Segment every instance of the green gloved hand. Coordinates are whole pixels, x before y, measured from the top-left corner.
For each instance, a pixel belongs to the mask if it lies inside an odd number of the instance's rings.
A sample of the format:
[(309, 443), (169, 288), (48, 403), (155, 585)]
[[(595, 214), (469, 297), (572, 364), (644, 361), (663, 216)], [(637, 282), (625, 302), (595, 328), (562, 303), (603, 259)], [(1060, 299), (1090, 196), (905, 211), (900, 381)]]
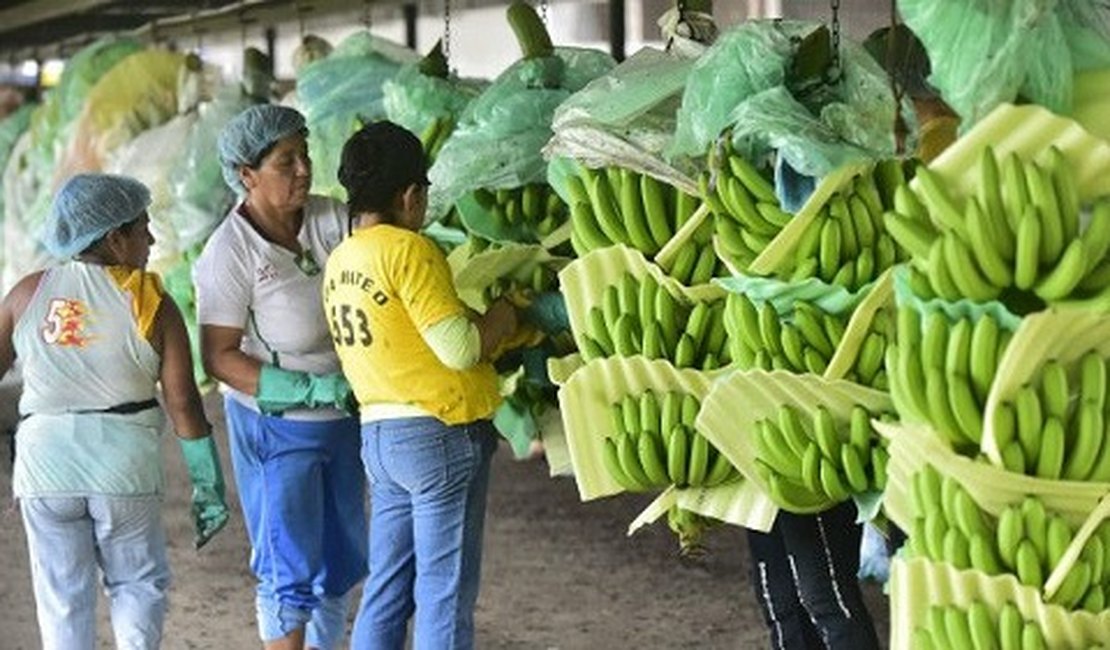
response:
[(283, 369), (269, 364), (263, 364), (258, 383), (258, 390), (255, 398), (261, 412), (270, 415), (275, 415), (294, 408), (316, 408), (333, 406), (351, 412), (357, 411), (357, 404), (346, 378), (340, 373), (332, 373), (324, 375), (314, 375), (306, 372)]
[(192, 486), (192, 510), (195, 532), (194, 547), (199, 550), (227, 524), (229, 514), (225, 501), (225, 485), (214, 438), (210, 435), (200, 439), (179, 439), (180, 444)]

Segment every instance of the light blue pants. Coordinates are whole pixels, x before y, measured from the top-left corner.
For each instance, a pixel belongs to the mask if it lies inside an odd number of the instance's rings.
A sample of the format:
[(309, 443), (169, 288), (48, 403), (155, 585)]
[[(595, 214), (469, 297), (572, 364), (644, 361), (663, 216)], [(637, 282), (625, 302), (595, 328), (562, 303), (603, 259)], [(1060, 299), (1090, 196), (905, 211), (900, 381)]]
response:
[(490, 461), (497, 446), (497, 435), (488, 420), (450, 427), (433, 418), (406, 418), (363, 425), (363, 459), (371, 486), (370, 571), (352, 636), (352, 650), (399, 650), (404, 649), (408, 619), (414, 617), (412, 650), (471, 650), (474, 636), (473, 614), (479, 590), (483, 530)]
[(366, 575), (366, 552), (365, 477), (359, 455), (359, 428), (357, 418), (325, 421), (296, 421), (261, 415), (227, 396), (225, 404), (233, 468), (251, 548), (251, 569), (257, 578), (256, 603), (260, 638), (267, 643), (304, 627), (307, 645), (326, 650), (339, 647), (345, 635), (348, 592)]
[(81, 497), (42, 497), (20, 498), (20, 505), (28, 542), (38, 621), (44, 650), (92, 650), (96, 645), (97, 572), (110, 601), (110, 617), (117, 648), (128, 650), (158, 649), (161, 640), (167, 602), (166, 591), (171, 580), (166, 554), (166, 540), (161, 518), (161, 496), (116, 497), (110, 496)]

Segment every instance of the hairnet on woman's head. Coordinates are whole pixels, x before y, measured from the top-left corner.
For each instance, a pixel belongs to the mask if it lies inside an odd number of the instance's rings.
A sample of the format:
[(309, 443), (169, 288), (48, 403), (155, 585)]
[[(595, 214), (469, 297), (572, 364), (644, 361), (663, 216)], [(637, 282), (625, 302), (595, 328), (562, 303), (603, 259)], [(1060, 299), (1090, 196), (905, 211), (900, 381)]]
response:
[(218, 155), (224, 180), (229, 187), (241, 195), (247, 193), (239, 177), (239, 168), (244, 165), (252, 166), (258, 163), (262, 154), (276, 142), (291, 135), (298, 134), (307, 135), (307, 127), (303, 116), (297, 110), (283, 106), (264, 104), (250, 107), (232, 118), (223, 128), (218, 139)]
[(140, 217), (150, 204), (151, 195), (147, 187), (133, 178), (120, 175), (96, 173), (74, 175), (61, 188), (56, 195), (52, 210), (44, 224), (42, 236), (43, 243), (50, 253), (59, 259), (68, 259), (80, 253), (113, 230)]

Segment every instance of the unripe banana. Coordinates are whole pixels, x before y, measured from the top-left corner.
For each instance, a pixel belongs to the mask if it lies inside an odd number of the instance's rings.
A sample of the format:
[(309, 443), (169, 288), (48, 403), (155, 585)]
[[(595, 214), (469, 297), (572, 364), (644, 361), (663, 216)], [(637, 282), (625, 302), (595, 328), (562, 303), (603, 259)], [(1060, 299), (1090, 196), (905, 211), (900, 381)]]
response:
[(764, 178), (755, 167), (742, 156), (734, 153), (728, 157), (728, 163), (730, 170), (735, 177), (742, 182), (744, 186), (754, 197), (760, 201), (777, 204), (778, 200), (771, 183)]
[(1025, 176), (1031, 203), (1039, 208), (1042, 219), (1042, 237), (1040, 251), (1040, 259), (1042, 263), (1051, 262), (1060, 257), (1060, 253), (1064, 246), (1064, 228), (1051, 178), (1033, 160), (1026, 162)]
[(807, 489), (816, 494), (827, 494), (821, 482), (821, 453), (816, 444), (811, 442), (806, 448), (802, 456), (802, 483)]
[(932, 424), (952, 445), (957, 447), (964, 446), (969, 440), (964, 436), (957, 420), (951, 409), (948, 395), (947, 382), (944, 371), (938, 368), (932, 367), (925, 370), (926, 397)]
[(1034, 286), (1034, 292), (1044, 300), (1050, 301), (1060, 300), (1069, 296), (1078, 285), (1085, 275), (1089, 265), (1083, 241), (1078, 238), (1070, 242), (1054, 268), (1041, 278)]
[(794, 455), (800, 458), (805, 454), (811, 444), (811, 440), (804, 430), (800, 417), (796, 410), (789, 406), (783, 405), (777, 410), (778, 426)]
[(660, 487), (668, 485), (670, 481), (664, 462), (665, 450), (658, 432), (648, 430), (641, 434), (637, 441), (637, 451), (641, 466), (653, 487)]
[(960, 609), (956, 607), (948, 607), (945, 611), (945, 628), (952, 650), (974, 650), (973, 644), (967, 618), (964, 612)]
[(820, 275), (821, 279), (827, 282), (831, 282), (839, 269), (841, 264), (841, 232), (835, 219), (827, 219), (821, 229), (819, 254), (818, 258)]
[(1047, 514), (1041, 501), (1036, 497), (1028, 496), (1021, 503), (1021, 509), (1025, 532), (1025, 537), (1032, 545), (1038, 560), (1047, 556)]
[(1028, 205), (1019, 219), (1017, 229), (1017, 239), (1015, 257), (1014, 284), (1018, 289), (1031, 289), (1037, 281), (1039, 270), (1039, 252), (1041, 244), (1042, 230), (1042, 224), (1039, 210), (1034, 205)]
[(835, 461), (839, 460), (841, 442), (834, 418), (829, 410), (823, 406), (819, 406), (814, 413), (813, 422), (813, 436), (822, 452), (827, 459)]
[(762, 346), (768, 350), (771, 354), (782, 354), (781, 341), (781, 327), (778, 312), (771, 301), (766, 301), (758, 308), (758, 324)]
[(841, 476), (837, 468), (837, 463), (839, 459), (835, 462), (827, 458), (820, 459), (820, 481), (823, 492), (834, 502), (840, 502), (849, 498), (850, 493)]
[(971, 563), (968, 542), (962, 533), (955, 527), (949, 527), (945, 534), (943, 546), (943, 560), (951, 564), (956, 568), (961, 570), (971, 568)]
[(606, 438), (603, 442), (603, 465), (608, 473), (623, 489), (633, 492), (642, 491), (648, 488), (644, 485), (638, 484), (624, 472), (619, 462), (617, 445), (612, 438)]
[(1084, 610), (1096, 614), (1101, 613), (1106, 607), (1106, 601), (1104, 588), (1097, 584), (1092, 584), (1083, 598), (1081, 605)]
[(709, 466), (709, 442), (704, 436), (694, 431), (691, 436), (690, 447), (687, 470), (687, 484), (692, 487), (700, 487), (704, 482)]
[(1038, 589), (1043, 585), (1044, 577), (1039, 557), (1030, 539), (1023, 539), (1018, 545), (1015, 558), (1016, 575), (1021, 583)]
[(936, 605), (929, 607), (927, 615), (927, 621), (933, 643), (938, 650), (944, 648), (952, 649), (954, 647), (949, 638), (946, 629), (946, 607)]
[(989, 575), (999, 575), (1003, 570), (992, 543), (983, 533), (972, 535), (968, 542), (970, 563), (972, 567)]
[(991, 316), (984, 314), (976, 321), (972, 331), (968, 372), (976, 398), (980, 404), (985, 404), (987, 397), (997, 369), (999, 328), (996, 321)]
[(840, 463), (852, 494), (859, 494), (867, 491), (870, 483), (859, 448), (853, 445), (842, 445), (840, 450), (841, 454)]
[(667, 200), (667, 189), (661, 182), (646, 174), (639, 176), (640, 197), (642, 203), (643, 211), (653, 242), (658, 248), (662, 248), (674, 236), (669, 217), (669, 208)]
[(1048, 417), (1045, 422), (1041, 437), (1041, 446), (1037, 459), (1035, 472), (1038, 477), (1052, 479), (1058, 479), (1062, 472), (1066, 441), (1064, 427), (1062, 421), (1055, 417)]
[(681, 415), (680, 419), (682, 424), (691, 430), (695, 430), (695, 424), (700, 408), (700, 404), (697, 398), (689, 394), (684, 394), (682, 398)]
[(1015, 232), (1019, 229), (1018, 219), (1022, 218), (1029, 204), (1028, 188), (1026, 184), (1024, 163), (1015, 152), (1011, 152), (1002, 161), (1000, 167), (1002, 177), (1001, 190), (1003, 204), (1007, 218)]
[(981, 601), (975, 601), (968, 606), (967, 615), (971, 638), (974, 650), (998, 650), (998, 639), (997, 628), (993, 616), (989, 607)]
[(691, 240), (680, 247), (675, 255), (668, 273), (671, 277), (680, 282), (685, 283), (689, 280), (695, 267), (700, 250)]
[(1017, 432), (1026, 460), (1031, 463), (1037, 458), (1041, 449), (1041, 437), (1044, 427), (1044, 417), (1041, 403), (1037, 392), (1031, 385), (1025, 385), (1016, 392), (1015, 399), (1015, 407), (1017, 418)]
[(801, 457), (792, 450), (780, 428), (771, 419), (764, 419), (756, 422), (758, 457), (779, 474), (796, 482), (801, 482)]
[(677, 425), (668, 437), (667, 452), (667, 472), (672, 483), (677, 486), (684, 487), (687, 480), (686, 473), (688, 465), (688, 458), (691, 432), (684, 425)]
[(947, 193), (939, 176), (932, 170), (924, 166), (917, 169), (916, 178), (923, 203), (928, 207), (930, 217), (943, 228), (953, 232), (966, 241), (967, 237), (967, 232), (962, 213), (952, 198)]
[[(971, 249), (975, 254), (978, 264), (987, 280), (995, 287), (1009, 287), (1013, 280), (1012, 261), (1013, 257), (1012, 250), (1014, 245), (1011, 236), (1011, 254), (1006, 258), (1000, 249), (999, 236), (993, 229), (991, 218), (983, 213), (976, 199), (972, 198), (967, 203), (967, 220)], [(1008, 224), (1003, 223), (1001, 227), (1009, 235)]]
[(1081, 402), (1078, 407), (1073, 426), (1073, 440), (1066, 452), (1066, 459), (1062, 474), (1063, 478), (1069, 480), (1085, 480), (1089, 476), (1097, 461), (1099, 450), (1103, 442), (1105, 428), (1103, 411), (1100, 405), (1090, 402)]
[(644, 489), (649, 489), (653, 486), (642, 465), (640, 459), (637, 439), (631, 435), (627, 435), (620, 438), (617, 442), (618, 459), (622, 470), (635, 484), (644, 486)]
[(1002, 607), (999, 616), (999, 646), (1001, 650), (1020, 650), (1024, 623), (1022, 616), (1016, 605), (1011, 602), (1006, 602)]
[(996, 527), (997, 548), (1001, 559), (1007, 568), (1012, 571), (1016, 568), (1016, 553), (1018, 545), (1025, 535), (1023, 518), (1020, 509), (1016, 506), (1009, 506), (1001, 512)]
[(621, 183), (620, 188), (617, 194), (620, 207), (620, 212), (630, 240), (633, 246), (648, 255), (653, 255), (661, 248), (654, 239), (645, 213), (642, 194), (638, 174), (626, 169), (620, 169)]
[(792, 321), (807, 344), (826, 358), (831, 358), (835, 350), (834, 342), (830, 340), (824, 328), (822, 315), (816, 309), (805, 303), (795, 303)]
[(944, 260), (952, 280), (962, 296), (981, 302), (994, 299), (1001, 292), (1001, 287), (991, 284), (984, 275), (967, 245), (959, 238), (950, 234), (946, 234), (943, 239), (944, 245)]
[(614, 344), (610, 336), (609, 328), (605, 320), (601, 307), (592, 307), (588, 313), (587, 320), (587, 331), (601, 349), (603, 356), (611, 356), (615, 350)]

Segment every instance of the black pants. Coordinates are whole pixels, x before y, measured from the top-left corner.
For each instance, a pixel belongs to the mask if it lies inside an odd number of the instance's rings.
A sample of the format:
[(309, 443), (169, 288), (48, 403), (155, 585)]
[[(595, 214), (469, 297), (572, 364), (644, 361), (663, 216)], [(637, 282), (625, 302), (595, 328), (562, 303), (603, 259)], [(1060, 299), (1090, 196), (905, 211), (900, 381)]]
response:
[(872, 620), (863, 601), (857, 577), (862, 527), (855, 522), (856, 512), (854, 504), (848, 502), (820, 514), (803, 516), (780, 511), (771, 532), (765, 533), (747, 531), (752, 560), (752, 582), (771, 636), (771, 647), (778, 650), (877, 650), (879, 646)]

